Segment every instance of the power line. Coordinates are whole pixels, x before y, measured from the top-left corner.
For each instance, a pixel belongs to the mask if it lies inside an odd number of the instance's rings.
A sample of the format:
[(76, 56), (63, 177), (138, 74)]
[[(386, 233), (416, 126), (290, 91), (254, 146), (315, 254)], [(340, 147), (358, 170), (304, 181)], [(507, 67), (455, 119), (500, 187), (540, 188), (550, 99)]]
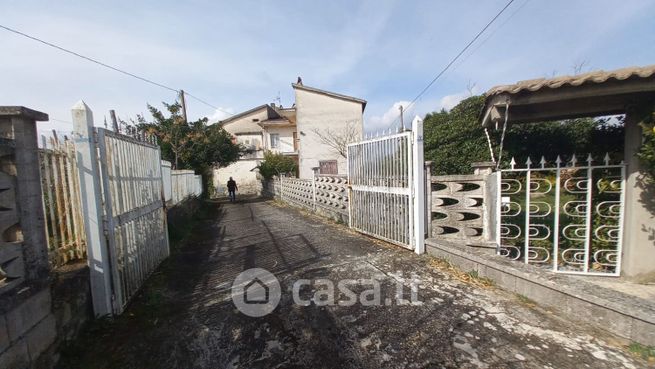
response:
[[(417, 100), (444, 74), (470, 47), (490, 26), (494, 23), (515, 0), (510, 0), (489, 22), (485, 25), (465, 47), (436, 75), (410, 103), (407, 107), (404, 108), (404, 111), (408, 111), (410, 107), (414, 105)], [(400, 117), (400, 114), (390, 125), (390, 126), (397, 122)]]
[[(64, 52), (78, 57), (112, 70), (137, 79), (150, 84), (175, 92), (179, 94), (179, 90), (135, 74), (129, 72), (94, 59), (57, 45), (22, 32), (0, 24), (0, 28), (38, 42)], [(186, 92), (184, 93), (206, 105), (223, 112), (232, 115), (232, 114), (202, 100)]]

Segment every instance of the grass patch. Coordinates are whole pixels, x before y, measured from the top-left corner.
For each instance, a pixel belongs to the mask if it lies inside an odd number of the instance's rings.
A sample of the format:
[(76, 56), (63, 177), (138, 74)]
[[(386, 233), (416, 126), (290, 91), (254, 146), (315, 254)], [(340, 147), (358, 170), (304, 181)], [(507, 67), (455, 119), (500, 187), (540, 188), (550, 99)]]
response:
[(632, 342), (628, 347), (629, 351), (635, 355), (640, 357), (651, 362), (655, 362), (655, 347), (649, 346), (645, 346), (635, 342)]
[(479, 276), (478, 272), (474, 270), (466, 272), (455, 266), (446, 259), (444, 258), (435, 258), (430, 261), (430, 265), (436, 268), (447, 272), (458, 280), (467, 284), (473, 285), (477, 287), (486, 288), (490, 288), (495, 285), (492, 279)]
[[(161, 263), (157, 269), (150, 275), (137, 295), (122, 315), (114, 317), (102, 317), (87, 321), (75, 339), (64, 343), (60, 350), (60, 359), (55, 368), (68, 369), (116, 369), (131, 366), (124, 361), (126, 356), (123, 351), (127, 348), (121, 347), (120, 342), (129, 340), (130, 336), (137, 332), (155, 332), (158, 327), (170, 320), (179, 311), (179, 307), (172, 302), (172, 297), (169, 287), (171, 279), (170, 273), (174, 267), (170, 257)], [(186, 218), (178, 217), (176, 221), (168, 224), (169, 243), (172, 256), (191, 244), (198, 224), (210, 216), (211, 205), (203, 202), (198, 208), (190, 212)]]

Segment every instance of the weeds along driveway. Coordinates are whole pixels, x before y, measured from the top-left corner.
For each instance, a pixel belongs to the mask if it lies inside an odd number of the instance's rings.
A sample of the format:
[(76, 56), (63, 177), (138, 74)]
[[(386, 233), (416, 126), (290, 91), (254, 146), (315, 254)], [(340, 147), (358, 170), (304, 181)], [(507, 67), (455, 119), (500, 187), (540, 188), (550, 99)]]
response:
[[(617, 341), (578, 322), (565, 321), (525, 300), (506, 293), (472, 276), (465, 276), (432, 259), (353, 233), (346, 228), (271, 202), (253, 200), (234, 203), (210, 203), (184, 239), (122, 316), (112, 322), (101, 321), (89, 327), (83, 336), (65, 350), (59, 368), (424, 368), (428, 367), (499, 368), (636, 368), (648, 365), (619, 347)], [(231, 299), (232, 282), (239, 273), (253, 267), (265, 268), (275, 274), (282, 288), (281, 302), (273, 312), (259, 319), (247, 316), (237, 310)], [(302, 306), (294, 303), (292, 289), (298, 279), (308, 279), (315, 282), (300, 288), (299, 296), (306, 302), (313, 298), (323, 301), (330, 294), (325, 279), (336, 285), (343, 279), (362, 280), (348, 288), (355, 293), (371, 292), (373, 287), (364, 280), (372, 278), (379, 282), (381, 306), (350, 305)], [(418, 284), (417, 300), (411, 300), (412, 271)], [(335, 287), (334, 302), (344, 301), (344, 295)], [(403, 286), (403, 300), (395, 300), (399, 285)]]

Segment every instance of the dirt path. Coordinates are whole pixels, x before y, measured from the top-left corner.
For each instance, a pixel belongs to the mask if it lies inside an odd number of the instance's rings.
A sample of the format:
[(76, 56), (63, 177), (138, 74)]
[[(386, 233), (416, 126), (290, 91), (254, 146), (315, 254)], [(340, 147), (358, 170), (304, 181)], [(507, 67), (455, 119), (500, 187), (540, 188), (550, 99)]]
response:
[[(65, 352), (62, 368), (360, 368), (488, 367), (493, 368), (642, 368), (647, 364), (611, 344), (612, 338), (575, 323), (562, 320), (554, 315), (495, 288), (479, 287), (461, 282), (450, 273), (433, 266), (434, 260), (353, 233), (344, 228), (269, 202), (254, 201), (215, 205), (194, 230), (187, 244), (172, 255), (122, 317), (112, 323), (100, 324)], [(232, 281), (242, 271), (254, 267), (268, 269), (279, 279), (282, 290), (281, 301), (273, 313), (254, 319), (239, 312), (231, 300)], [(325, 279), (337, 286), (342, 279), (360, 280), (348, 288), (357, 295), (375, 290), (366, 280), (375, 279), (379, 282), (381, 306), (337, 305), (347, 297), (337, 288), (333, 295), (336, 305), (320, 306), (310, 300), (330, 295)], [(293, 284), (300, 279), (313, 281), (299, 290), (299, 298), (310, 306), (294, 304)], [(416, 300), (412, 301), (411, 284), (418, 283)], [(396, 299), (399, 284), (402, 288), (402, 301)]]

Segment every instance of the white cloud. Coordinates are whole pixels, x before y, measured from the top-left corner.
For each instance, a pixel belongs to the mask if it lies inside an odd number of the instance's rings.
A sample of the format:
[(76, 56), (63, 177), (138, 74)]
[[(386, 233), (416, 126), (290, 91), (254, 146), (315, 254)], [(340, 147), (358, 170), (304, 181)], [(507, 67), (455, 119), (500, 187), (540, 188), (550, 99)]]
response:
[[(375, 131), (388, 129), (392, 123), (399, 118), (400, 114), (400, 105), (404, 108), (408, 106), (410, 102), (408, 101), (398, 101), (393, 104), (388, 110), (381, 115), (373, 116), (369, 117), (365, 124), (365, 131)], [(411, 112), (411, 110), (405, 113), (403, 117), (407, 118)], [(400, 122), (396, 122), (396, 127)]]
[(449, 111), (463, 100), (473, 95), (477, 94), (477, 87), (473, 87), (472, 92), (466, 91), (444, 96), (439, 101), (438, 110), (444, 109)]
[[(472, 95), (479, 94), (479, 89), (474, 85), (469, 92), (468, 90), (449, 95), (444, 96), (436, 100), (431, 99), (427, 100), (420, 100), (405, 111), (404, 116), (405, 125), (409, 125), (415, 114), (422, 117), (430, 112), (442, 110), (440, 109), (450, 110), (462, 101)], [(365, 131), (369, 132), (373, 132), (381, 130), (385, 130), (393, 126), (399, 126), (399, 108), (401, 105), (405, 108), (410, 105), (410, 101), (397, 101), (381, 115), (371, 115), (365, 122)]]
[(234, 114), (234, 109), (232, 108), (227, 108), (219, 107), (219, 109), (216, 109), (213, 114), (209, 117), (208, 116), (209, 122), (209, 124), (217, 123), (217, 122), (222, 120)]

